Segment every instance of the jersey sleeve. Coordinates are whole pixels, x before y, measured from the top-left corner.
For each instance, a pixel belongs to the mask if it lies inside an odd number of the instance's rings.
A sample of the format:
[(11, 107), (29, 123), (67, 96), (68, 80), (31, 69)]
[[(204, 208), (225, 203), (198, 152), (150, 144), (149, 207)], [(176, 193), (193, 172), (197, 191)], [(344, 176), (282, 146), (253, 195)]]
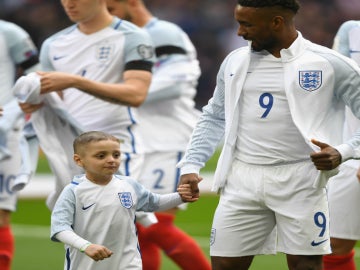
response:
[(53, 71), (55, 70), (50, 60), (49, 55), (49, 51), (51, 40), (51, 38), (49, 38), (45, 40), (41, 48), (40, 53), (40, 62), (42, 67), (44, 71)]
[(9, 22), (7, 25), (8, 26), (5, 32), (6, 37), (9, 45), (9, 50), (11, 57), (17, 65), (21, 66), (22, 70), (26, 70), (37, 64), (38, 64), (38, 51), (30, 36), (25, 30), (18, 26)]
[(124, 32), (126, 37), (125, 44), (125, 50), (124, 54), (125, 58), (125, 66), (124, 71), (129, 70), (140, 70), (151, 71), (155, 60), (155, 56), (154, 47), (150, 37), (148, 33), (144, 30), (140, 28), (127, 25), (129, 22), (123, 21), (124, 26), (130, 26), (126, 28), (125, 27)]
[(76, 200), (73, 188), (74, 186), (71, 184), (64, 188), (55, 205), (51, 215), (51, 240), (56, 241), (60, 241), (55, 237), (57, 233), (63, 231), (73, 231), (72, 226), (74, 221), (75, 207)]

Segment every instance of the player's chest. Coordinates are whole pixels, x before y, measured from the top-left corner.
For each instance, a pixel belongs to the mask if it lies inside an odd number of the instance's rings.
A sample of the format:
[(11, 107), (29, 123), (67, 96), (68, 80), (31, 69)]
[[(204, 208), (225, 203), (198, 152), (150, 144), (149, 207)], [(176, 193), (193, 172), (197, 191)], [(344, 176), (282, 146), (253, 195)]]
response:
[(91, 67), (97, 69), (109, 66), (116, 61), (120, 62), (123, 57), (123, 53), (124, 49), (121, 40), (117, 40), (113, 38), (97, 39), (91, 38), (87, 39), (83, 38), (76, 38), (78, 39), (70, 40), (66, 39), (68, 42), (63, 41), (52, 44), (52, 45), (49, 51), (49, 59), (56, 70), (69, 72), (83, 68), (87, 68)]

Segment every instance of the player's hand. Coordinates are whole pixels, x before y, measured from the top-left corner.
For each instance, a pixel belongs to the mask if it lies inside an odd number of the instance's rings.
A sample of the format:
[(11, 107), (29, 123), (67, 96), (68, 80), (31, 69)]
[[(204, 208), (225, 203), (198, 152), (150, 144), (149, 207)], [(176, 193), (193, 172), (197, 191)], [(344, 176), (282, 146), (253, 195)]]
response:
[(109, 258), (113, 253), (113, 252), (104, 246), (95, 244), (91, 244), (85, 249), (84, 253), (91, 258), (96, 261), (102, 260), (106, 258)]
[(28, 113), (29, 114), (34, 112), (41, 108), (43, 105), (43, 103), (36, 104), (26, 103), (19, 103), (19, 105), (21, 109), (24, 113)]
[(312, 152), (310, 155), (311, 159), (315, 166), (318, 170), (329, 170), (333, 169), (337, 167), (341, 164), (341, 155), (336, 149), (329, 145), (325, 143), (312, 139), (311, 142), (316, 145), (320, 148), (320, 152)]
[(181, 197), (183, 202), (194, 202), (198, 200), (200, 198), (196, 197), (193, 198), (191, 187), (191, 185), (189, 184), (180, 184), (177, 189), (178, 192)]
[(3, 109), (4, 108), (0, 107), (0, 116), (4, 115), (3, 114)]
[(190, 186), (192, 199), (199, 198), (200, 196), (200, 191), (198, 185), (198, 184), (202, 179), (198, 174), (194, 173), (189, 173), (191, 174), (187, 174), (181, 175), (180, 180), (179, 186), (185, 184), (189, 184)]
[(43, 94), (56, 91), (61, 91), (67, 88), (74, 87), (78, 77), (80, 77), (76, 75), (70, 74), (63, 72), (46, 72), (38, 71), (37, 73), (40, 77), (41, 86), (41, 90), (40, 93)]

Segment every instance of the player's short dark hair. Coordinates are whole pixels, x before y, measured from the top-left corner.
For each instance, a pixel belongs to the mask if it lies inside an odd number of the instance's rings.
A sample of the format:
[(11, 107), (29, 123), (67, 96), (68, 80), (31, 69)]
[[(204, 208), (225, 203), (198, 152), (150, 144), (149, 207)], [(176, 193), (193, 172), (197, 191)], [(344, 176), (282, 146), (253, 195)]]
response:
[(96, 131), (90, 131), (81, 134), (74, 140), (73, 145), (74, 153), (79, 153), (80, 149), (92, 142), (96, 142), (105, 140), (109, 140), (114, 141), (120, 143), (123, 141), (110, 134), (104, 133), (106, 132)]
[(245, 7), (268, 7), (279, 6), (285, 9), (289, 9), (295, 13), (295, 14), (299, 11), (300, 6), (297, 0), (238, 0), (238, 4)]

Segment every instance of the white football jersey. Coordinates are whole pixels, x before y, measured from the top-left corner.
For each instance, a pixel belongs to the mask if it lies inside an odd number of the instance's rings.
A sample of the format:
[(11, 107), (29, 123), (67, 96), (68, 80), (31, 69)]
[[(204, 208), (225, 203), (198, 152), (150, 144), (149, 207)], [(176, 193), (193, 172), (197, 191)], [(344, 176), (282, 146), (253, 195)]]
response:
[[(40, 59), (43, 66), (47, 71), (55, 70), (80, 75), (92, 80), (109, 83), (121, 83), (124, 70), (131, 69), (137, 69), (150, 71), (153, 60), (153, 47), (149, 36), (145, 31), (129, 22), (114, 17), (112, 25), (90, 35), (83, 34), (75, 25), (63, 30), (47, 39), (41, 48)], [(137, 119), (136, 110), (130, 107), (108, 102), (74, 88), (64, 89), (63, 95), (65, 104), (69, 112), (87, 131), (94, 130), (100, 130), (111, 134), (123, 140), (122, 151), (129, 153), (141, 153), (141, 145), (137, 130)]]
[(240, 99), (238, 135), (236, 143), (236, 155), (238, 159), (246, 163), (255, 164), (272, 164), (307, 159), (312, 150), (306, 143), (301, 134), (295, 125), (290, 112), (289, 106), (284, 87), (283, 70), (283, 65), (281, 59), (275, 57), (271, 54), (265, 51), (259, 52), (252, 52), (252, 60), (250, 64)]
[(37, 50), (30, 37), (22, 28), (10, 22), (0, 20), (0, 88), (1, 86), (0, 95), (0, 105), (4, 105), (14, 98), (14, 97), (11, 91), (16, 77), (16, 66), (20, 65), (23, 69), (27, 69), (37, 62), (37, 60), (32, 62), (33, 57), (37, 55)]
[[(56, 204), (52, 212), (51, 223), (51, 238), (56, 241), (55, 235), (62, 231), (72, 230), (81, 237), (92, 243), (103, 245), (115, 253), (111, 257), (98, 262), (95, 261), (74, 247), (66, 246), (66, 256), (64, 269), (73, 270), (77, 269), (116, 270), (133, 269), (142, 270), (142, 265), (135, 223), (135, 211), (156, 211), (162, 204), (161, 199), (161, 195), (155, 194), (146, 189), (137, 182), (128, 177), (122, 176), (114, 176), (112, 180), (106, 185), (97, 185), (90, 181), (83, 175), (75, 176), (71, 184), (65, 187)], [(175, 192), (171, 197), (179, 197)]]
[(155, 47), (157, 59), (153, 68), (153, 76), (147, 99), (143, 105), (139, 107), (140, 131), (143, 137), (145, 153), (149, 153), (157, 151), (184, 151), (193, 129), (201, 112), (196, 109), (194, 100), (198, 79), (201, 73), (197, 56), (196, 51), (187, 34), (179, 27), (173, 23), (153, 18), (144, 28), (150, 35)]

